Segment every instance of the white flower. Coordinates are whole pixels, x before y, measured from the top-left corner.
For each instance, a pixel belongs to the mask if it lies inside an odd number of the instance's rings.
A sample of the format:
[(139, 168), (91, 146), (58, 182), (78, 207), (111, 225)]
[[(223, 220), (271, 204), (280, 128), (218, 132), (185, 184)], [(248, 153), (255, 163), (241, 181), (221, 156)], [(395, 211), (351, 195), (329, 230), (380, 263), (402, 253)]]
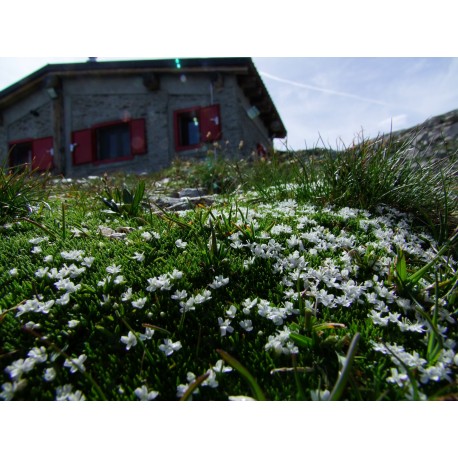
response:
[(51, 308), (54, 305), (55, 301), (53, 300), (49, 300), (51, 301), (44, 302), (40, 302), (37, 310), (36, 311), (40, 313), (48, 314)]
[(77, 327), (77, 325), (81, 322), (78, 320), (71, 320), (69, 321), (68, 322), (68, 326), (69, 328), (73, 328)]
[(90, 268), (95, 259), (94, 257), (84, 257), (83, 261), (81, 263), (82, 266), (86, 266), (86, 267)]
[(121, 266), (115, 265), (111, 265), (106, 268), (107, 273), (113, 274), (117, 274), (121, 272)]
[(81, 354), (78, 358), (66, 359), (64, 363), (64, 367), (66, 367), (70, 368), (70, 373), (75, 373), (76, 371), (85, 372), (85, 367), (83, 363), (87, 358), (86, 354)]
[(185, 242), (180, 239), (176, 240), (175, 244), (178, 248), (182, 249), (186, 248), (187, 244), (187, 242)]
[(170, 273), (167, 275), (171, 278), (169, 279), (177, 280), (182, 278), (183, 274), (184, 273), (176, 269), (175, 269)]
[(405, 373), (398, 373), (398, 370), (395, 368), (391, 368), (391, 376), (386, 379), (388, 383), (394, 383), (401, 387), (403, 387), (409, 380), (409, 376)]
[(78, 238), (82, 235), (80, 234), (84, 234), (84, 231), (80, 230), (76, 228), (71, 228), (70, 231), (74, 236), (76, 238)]
[(150, 340), (154, 334), (154, 329), (147, 327), (146, 326), (145, 332), (144, 334), (140, 334), (139, 337), (141, 341)]
[(131, 350), (129, 349), (137, 344), (137, 339), (135, 335), (130, 330), (127, 336), (122, 336), (120, 340), (121, 340), (122, 344), (123, 342), (126, 346), (126, 350)]
[(142, 309), (144, 306), (147, 300), (147, 298), (139, 298), (138, 300), (134, 301), (132, 301), (132, 306), (135, 308)]
[(248, 396), (240, 395), (236, 395), (238, 396), (228, 396), (228, 400), (231, 401), (252, 401), (257, 401), (253, 398)]
[(21, 359), (14, 361), (11, 365), (7, 366), (5, 370), (10, 376), (11, 380), (16, 381), (20, 379), (23, 374), (29, 372), (34, 368), (36, 361), (32, 358), (28, 358), (26, 359)]
[(19, 380), (21, 381), (11, 383), (9, 382), (2, 384), (2, 392), (0, 392), (0, 398), (2, 398), (6, 401), (10, 401), (14, 398), (14, 394), (24, 388), (26, 384), (26, 380)]
[(217, 388), (219, 384), (216, 378), (216, 373), (212, 370), (211, 369), (205, 374), (208, 374), (208, 377), (202, 382), (202, 386), (208, 386), (211, 388)]
[(23, 326), (27, 329), (39, 329), (41, 328), (41, 324), (33, 322), (34, 321), (29, 321)]
[(70, 260), (81, 261), (83, 260), (83, 255), (86, 253), (82, 250), (71, 250), (73, 251), (66, 252), (64, 251), (60, 253), (62, 258), (66, 260)]
[(18, 317), (25, 313), (30, 312), (34, 312), (38, 311), (38, 309), (41, 303), (40, 302), (35, 296), (34, 299), (29, 300), (31, 299), (25, 301), (25, 303), (19, 305), (17, 309), (19, 311), (16, 313), (16, 317)]
[(271, 234), (276, 235), (280, 234), (281, 233), (288, 233), (288, 234), (292, 233), (292, 229), (290, 226), (282, 224), (280, 224), (272, 227), (271, 232)]
[(329, 399), (330, 395), (330, 394), (329, 390), (311, 390), (310, 395), (311, 393), (311, 400), (314, 401), (325, 401)]
[[(187, 379), (188, 383), (186, 384), (180, 384), (177, 388), (177, 397), (182, 397), (186, 392), (191, 384), (195, 382), (196, 378), (195, 374), (191, 372), (187, 372)], [(197, 394), (199, 393), (199, 389), (197, 388), (193, 390), (193, 394)], [(192, 399), (192, 394), (190, 398)]]
[(160, 277), (151, 278), (147, 279), (148, 284), (149, 286), (145, 289), (148, 291), (153, 292), (157, 290), (157, 289), (164, 290), (170, 290), (172, 285), (171, 284), (169, 276), (166, 274), (162, 275), (158, 276)]
[(86, 399), (85, 397), (80, 390), (75, 391), (73, 394), (72, 390), (73, 388), (71, 384), (67, 384), (59, 388), (58, 386), (56, 389), (56, 401), (83, 401)]
[(145, 260), (145, 256), (144, 253), (141, 253), (135, 252), (133, 257), (131, 258), (138, 261), (139, 262), (143, 262)]
[(56, 299), (55, 303), (58, 305), (66, 305), (69, 303), (70, 299), (70, 293), (66, 292), (58, 299)]
[(214, 289), (215, 289), (219, 288), (228, 284), (229, 280), (229, 278), (222, 278), (224, 277), (220, 275), (220, 276), (215, 277), (213, 281), (209, 286)]
[(64, 290), (69, 293), (72, 293), (77, 291), (81, 288), (81, 284), (75, 285), (73, 282), (66, 278), (64, 278), (54, 283), (54, 284), (58, 290)]
[(211, 293), (209, 290), (205, 290), (201, 293), (203, 294), (198, 294), (194, 297), (194, 301), (196, 304), (200, 304), (205, 302), (211, 299)]
[(188, 294), (186, 290), (178, 291), (178, 290), (173, 294), (172, 293), (171, 298), (175, 300), (182, 300), (186, 298)]
[(246, 298), (242, 304), (243, 308), (243, 312), (245, 315), (249, 315), (252, 307), (253, 308), (257, 303), (258, 301), (258, 297), (253, 300), (247, 299)]
[(111, 299), (110, 295), (107, 295), (103, 294), (102, 297), (103, 300), (100, 303), (101, 306), (108, 305), (110, 305), (111, 301)]
[(186, 313), (186, 312), (195, 310), (195, 305), (194, 307), (195, 301), (194, 297), (190, 297), (186, 302), (180, 301), (180, 312), (182, 313)]
[(220, 316), (218, 319), (218, 324), (220, 328), (221, 336), (226, 336), (226, 333), (231, 333), (235, 330), (234, 329), (230, 324), (231, 323), (229, 319), (223, 320)]
[(148, 388), (144, 385), (140, 387), (135, 389), (134, 393), (140, 400), (141, 401), (148, 401), (153, 400), (160, 394), (156, 391), (152, 391), (148, 392)]
[(71, 264), (68, 268), (67, 270), (70, 277), (71, 278), (76, 278), (85, 272), (86, 268), (84, 267), (78, 268), (75, 264)]
[(42, 253), (42, 248), (39, 246), (34, 246), (34, 247), (31, 251), (32, 254), (38, 254)]
[(49, 270), (49, 267), (41, 267), (35, 272), (35, 276), (38, 278), (44, 278), (47, 274)]
[(56, 372), (54, 368), (50, 367), (51, 368), (47, 368), (44, 372), (43, 379), (48, 382), (53, 381), (56, 376)]
[(10, 270), (9, 273), (12, 277), (17, 277), (18, 275), (18, 269), (16, 268), (14, 268)]
[(227, 317), (231, 319), (235, 318), (235, 317), (237, 310), (235, 306), (233, 305), (231, 305), (229, 309), (225, 312)]
[(34, 245), (37, 245), (42, 242), (48, 240), (48, 237), (36, 237), (38, 238), (30, 239), (29, 242), (30, 243)]
[(46, 348), (42, 346), (41, 348), (36, 347), (32, 348), (28, 353), (28, 356), (33, 359), (34, 359), (36, 363), (42, 363), (46, 361), (48, 356), (46, 352)]
[(152, 233), (147, 232), (143, 232), (141, 235), (141, 236), (145, 241), (149, 241), (154, 237), (150, 234)]
[(125, 283), (125, 280), (123, 276), (121, 275), (118, 276), (117, 275), (113, 282), (116, 285)]
[(367, 315), (369, 316), (372, 320), (374, 324), (382, 326), (387, 326), (389, 320), (388, 316), (384, 317), (380, 316), (382, 312), (378, 312), (374, 310), (371, 310), (371, 313)]
[(243, 320), (239, 322), (240, 326), (246, 331), (249, 332), (253, 330), (252, 321), (250, 320)]
[(164, 344), (159, 345), (159, 348), (166, 356), (170, 356), (174, 351), (178, 351), (182, 348), (181, 341), (173, 342), (169, 339), (164, 339)]
[(224, 365), (224, 361), (221, 359), (219, 360), (218, 360), (212, 370), (217, 373), (225, 373), (230, 372), (232, 371), (232, 367)]
[(132, 297), (132, 289), (133, 288), (129, 287), (126, 292), (122, 293), (121, 298), (121, 300), (125, 302), (130, 300)]

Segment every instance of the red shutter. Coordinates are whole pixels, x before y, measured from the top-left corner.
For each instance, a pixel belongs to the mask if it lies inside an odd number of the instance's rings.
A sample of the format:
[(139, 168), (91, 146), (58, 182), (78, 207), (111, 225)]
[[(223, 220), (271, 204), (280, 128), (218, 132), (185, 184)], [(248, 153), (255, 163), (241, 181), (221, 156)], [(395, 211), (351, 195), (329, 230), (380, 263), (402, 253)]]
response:
[(93, 161), (93, 138), (91, 129), (86, 129), (78, 131), (72, 133), (72, 148), (73, 164), (78, 165), (88, 163)]
[(33, 140), (32, 145), (32, 169), (42, 171), (51, 169), (53, 166), (53, 137), (42, 138)]
[(211, 142), (215, 141), (220, 140), (221, 136), (221, 126), (220, 109), (219, 105), (211, 105), (211, 106), (200, 108), (200, 122), (201, 142)]
[(145, 119), (133, 119), (130, 123), (131, 144), (131, 148), (132, 154), (142, 154), (146, 153), (146, 148), (145, 125)]

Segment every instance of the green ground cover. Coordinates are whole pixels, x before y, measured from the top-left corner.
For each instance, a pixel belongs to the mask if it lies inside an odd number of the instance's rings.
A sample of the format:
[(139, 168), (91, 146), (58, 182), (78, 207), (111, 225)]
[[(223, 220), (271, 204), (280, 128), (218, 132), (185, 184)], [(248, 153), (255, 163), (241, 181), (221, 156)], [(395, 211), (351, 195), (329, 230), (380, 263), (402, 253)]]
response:
[[(456, 179), (452, 167), (404, 158), (407, 144), (364, 142), (355, 149), (314, 158), (288, 153), (255, 164), (211, 160), (193, 165), (180, 163), (156, 176), (92, 177), (78, 180), (54, 179), (2, 172), (0, 263), (0, 398), (7, 400), (226, 400), (231, 399), (284, 400), (364, 400), (447, 399), (457, 394), (458, 355), (456, 351), (457, 334), (456, 211)], [(215, 205), (177, 212), (160, 211), (150, 200), (153, 194), (187, 186), (204, 186), (208, 192), (219, 191)]]

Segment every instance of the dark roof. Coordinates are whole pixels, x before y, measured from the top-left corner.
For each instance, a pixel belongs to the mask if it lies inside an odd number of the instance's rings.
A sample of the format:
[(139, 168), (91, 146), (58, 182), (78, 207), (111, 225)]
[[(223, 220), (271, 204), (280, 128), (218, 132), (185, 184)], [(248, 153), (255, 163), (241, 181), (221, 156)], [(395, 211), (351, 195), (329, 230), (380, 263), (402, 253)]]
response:
[(32, 91), (45, 86), (49, 80), (56, 77), (94, 75), (145, 73), (152, 72), (159, 74), (164, 73), (197, 72), (208, 72), (231, 73), (236, 74), (240, 86), (252, 105), (256, 106), (260, 112), (260, 117), (274, 138), (285, 138), (286, 130), (273, 102), (251, 58), (243, 57), (229, 57), (227, 58), (180, 58), (181, 69), (176, 67), (175, 59), (158, 59), (130, 61), (89, 61), (81, 63), (48, 64), (8, 87), (0, 92), (0, 109), (9, 106)]

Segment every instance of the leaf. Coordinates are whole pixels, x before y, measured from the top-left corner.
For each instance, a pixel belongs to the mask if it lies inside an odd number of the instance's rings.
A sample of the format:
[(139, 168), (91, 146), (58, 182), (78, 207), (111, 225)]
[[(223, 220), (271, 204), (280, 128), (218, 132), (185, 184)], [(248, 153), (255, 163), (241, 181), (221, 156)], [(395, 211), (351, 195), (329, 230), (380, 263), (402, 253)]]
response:
[(123, 192), (122, 199), (123, 203), (127, 204), (131, 204), (133, 200), (132, 194), (127, 188), (123, 188)]
[(352, 340), (348, 351), (346, 357), (338, 356), (339, 359), (342, 365), (342, 367), (335, 385), (330, 395), (329, 400), (334, 401), (339, 400), (342, 394), (347, 382), (355, 355), (360, 337), (360, 333), (356, 333)]
[(260, 387), (253, 376), (249, 372), (244, 366), (229, 354), (223, 350), (218, 349), (217, 352), (222, 358), (225, 361), (232, 367), (239, 372), (242, 377), (248, 382), (252, 391), (254, 398), (259, 401), (265, 401), (266, 399)]
[(313, 330), (317, 332), (325, 329), (338, 329), (336, 328), (342, 329), (346, 329), (346, 327), (344, 324), (340, 323), (321, 323), (323, 324), (315, 325), (313, 326)]
[(167, 330), (158, 326), (149, 324), (147, 323), (142, 323), (143, 328), (144, 327), (153, 329), (158, 331), (163, 332), (167, 334), (169, 334), (171, 333)]
[(402, 284), (404, 284), (407, 279), (407, 269), (405, 253), (401, 250), (399, 250), (396, 260), (396, 272), (397, 276), (401, 283)]
[(307, 348), (311, 348), (313, 345), (313, 339), (309, 337), (301, 335), (297, 333), (290, 333), (290, 339), (295, 343), (300, 346)]
[(132, 203), (132, 208), (135, 213), (138, 213), (138, 210), (140, 206), (142, 200), (144, 196), (145, 187), (145, 183), (144, 181), (140, 181), (134, 194), (133, 200)]

